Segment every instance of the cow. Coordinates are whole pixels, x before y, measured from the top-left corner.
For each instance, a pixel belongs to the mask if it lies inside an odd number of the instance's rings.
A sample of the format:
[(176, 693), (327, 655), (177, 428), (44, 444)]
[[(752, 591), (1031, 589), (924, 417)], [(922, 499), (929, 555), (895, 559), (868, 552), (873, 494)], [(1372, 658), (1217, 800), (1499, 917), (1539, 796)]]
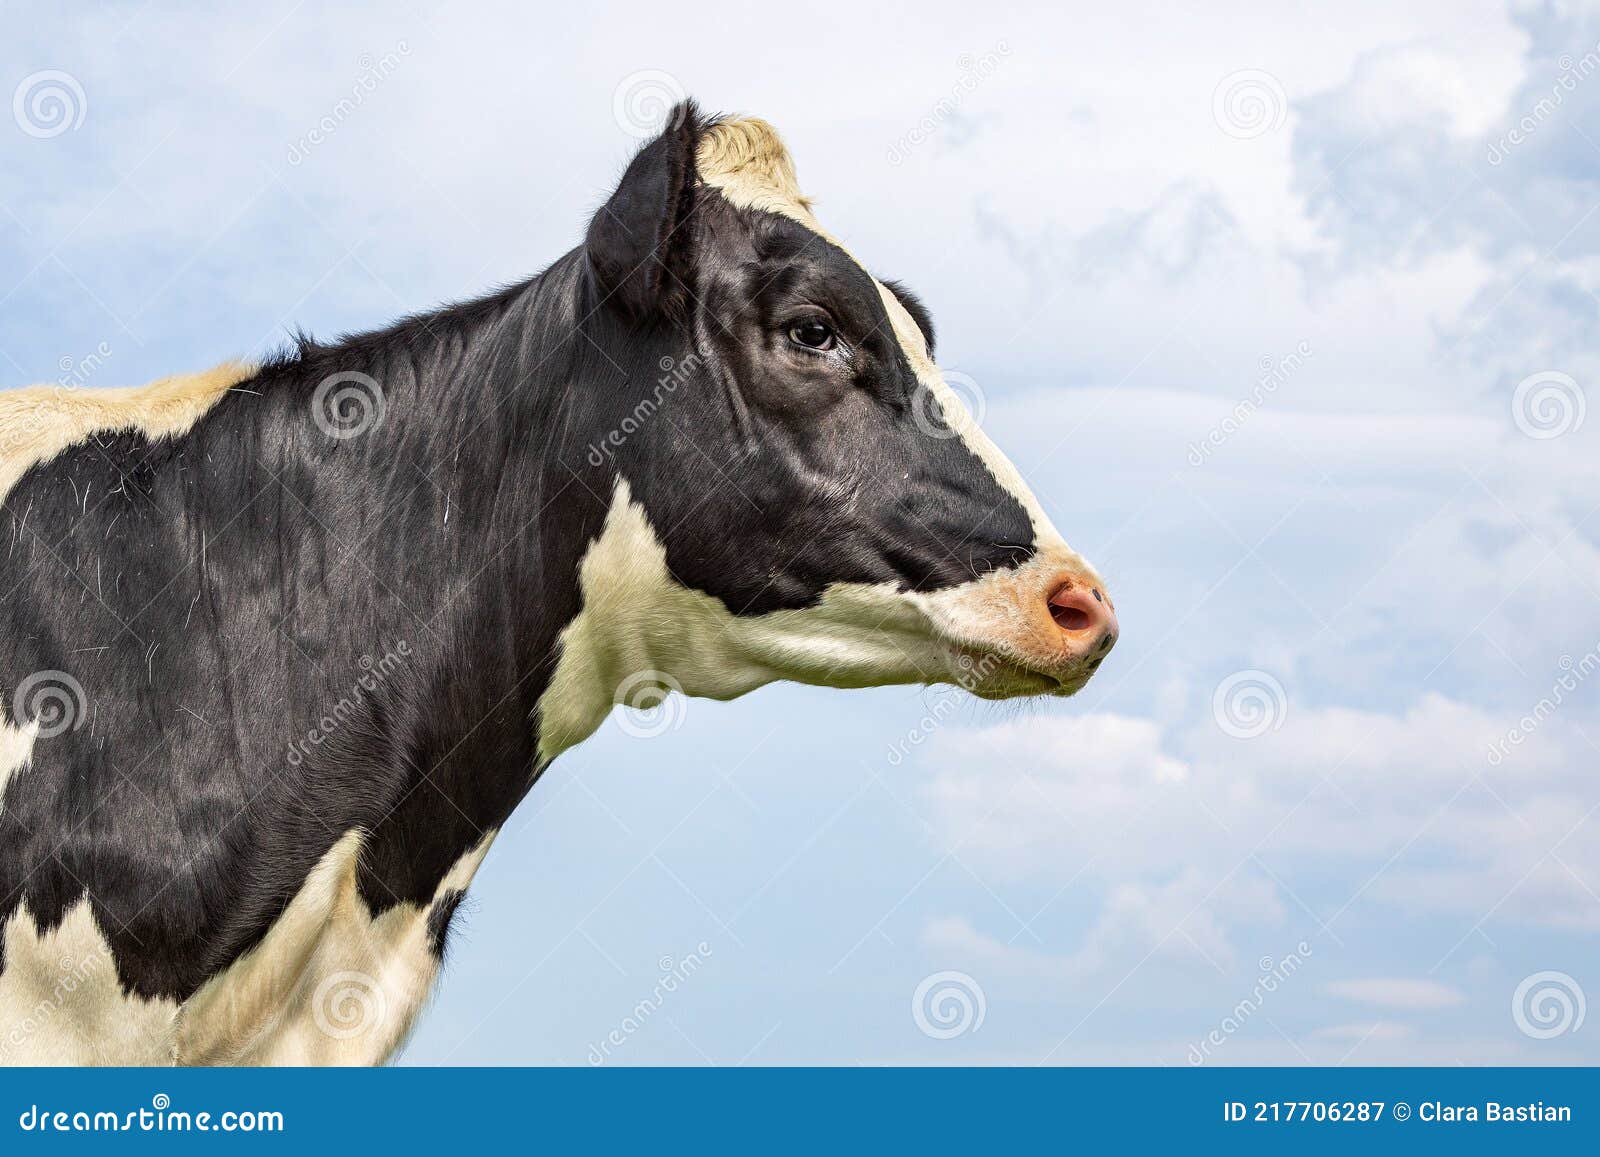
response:
[(0, 494), (5, 518), (0, 693), (0, 1062), (65, 1064), (356, 1064), (384, 1062), (404, 1041), (438, 973), (453, 916), (499, 829), (553, 760), (596, 730), (617, 703), (650, 706), (670, 692), (727, 700), (779, 679), (841, 688), (948, 682), (987, 699), (1072, 694), (1084, 686), (1118, 637), (1114, 606), (1098, 573), (1064, 541), (1013, 465), (987, 438), (936, 367), (930, 315), (908, 289), (874, 277), (815, 217), (779, 135), (761, 119), (709, 116), (686, 100), (637, 154), (575, 248), (539, 275), (478, 299), (327, 344), (303, 336), (269, 359), (124, 389), (40, 386), (0, 393)]

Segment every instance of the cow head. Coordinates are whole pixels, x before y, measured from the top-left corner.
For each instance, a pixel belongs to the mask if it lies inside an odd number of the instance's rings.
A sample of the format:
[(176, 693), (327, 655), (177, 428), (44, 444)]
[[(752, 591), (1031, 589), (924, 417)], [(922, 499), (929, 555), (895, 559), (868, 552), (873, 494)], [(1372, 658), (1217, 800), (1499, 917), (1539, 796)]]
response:
[(564, 636), (565, 692), (582, 685), (602, 695), (644, 672), (693, 694), (729, 697), (777, 677), (836, 686), (952, 681), (985, 698), (1074, 693), (1093, 675), (1118, 636), (1113, 603), (1096, 571), (1065, 543), (1013, 466), (979, 429), (934, 362), (934, 327), (910, 292), (876, 278), (814, 218), (783, 145), (769, 124), (753, 119), (705, 120), (687, 104), (674, 111), (668, 130), (641, 151), (591, 225), (586, 242), (588, 337), (625, 381), (607, 390), (584, 466), (586, 484), (611, 503), (606, 524), (581, 565), (584, 612)]

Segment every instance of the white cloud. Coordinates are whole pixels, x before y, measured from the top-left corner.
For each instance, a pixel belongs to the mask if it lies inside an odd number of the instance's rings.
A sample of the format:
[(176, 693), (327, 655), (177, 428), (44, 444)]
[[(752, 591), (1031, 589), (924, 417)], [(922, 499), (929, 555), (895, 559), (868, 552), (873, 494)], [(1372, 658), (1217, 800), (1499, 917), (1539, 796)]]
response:
[(1420, 1010), (1430, 1010), (1452, 1007), (1464, 1003), (1467, 997), (1449, 986), (1431, 980), (1407, 978), (1373, 978), (1337, 981), (1326, 984), (1323, 989), (1331, 995), (1354, 1001), (1390, 1008)]
[(1358, 1023), (1333, 1025), (1315, 1030), (1312, 1036), (1323, 1039), (1363, 1043), (1370, 1041), (1382, 1042), (1407, 1040), (1415, 1036), (1415, 1030), (1409, 1026), (1380, 1021), (1372, 1023)]

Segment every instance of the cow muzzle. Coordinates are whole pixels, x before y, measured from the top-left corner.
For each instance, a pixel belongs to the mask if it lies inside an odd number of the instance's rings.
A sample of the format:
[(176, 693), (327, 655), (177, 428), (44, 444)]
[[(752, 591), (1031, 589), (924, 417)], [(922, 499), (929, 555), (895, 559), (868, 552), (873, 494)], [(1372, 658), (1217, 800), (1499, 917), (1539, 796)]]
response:
[(1082, 688), (1097, 671), (1117, 641), (1120, 632), (1115, 607), (1102, 579), (1080, 556), (1064, 547), (1043, 551), (1021, 566), (991, 572), (967, 584), (915, 597), (949, 650), (953, 681), (981, 697), (998, 699), (1039, 694), (1069, 695)]

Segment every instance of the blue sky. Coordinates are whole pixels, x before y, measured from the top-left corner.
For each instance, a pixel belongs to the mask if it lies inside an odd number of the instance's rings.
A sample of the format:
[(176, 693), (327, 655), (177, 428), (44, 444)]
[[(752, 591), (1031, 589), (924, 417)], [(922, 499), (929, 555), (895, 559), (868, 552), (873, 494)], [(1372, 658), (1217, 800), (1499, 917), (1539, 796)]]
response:
[[(769, 688), (736, 703), (674, 702), (659, 735), (612, 723), (557, 763), (500, 838), (474, 888), (443, 983), (402, 1063), (1002, 1063), (1597, 1063), (1600, 1035), (1576, 1015), (1600, 984), (1600, 416), (1584, 414), (1600, 374), (1600, 11), (1575, 5), (1347, 4), (1334, 16), (1288, 6), (916, 6), (916, 17), (845, 6), (624, 6), (605, 16), (503, 5), (305, 7), (281, 1), (227, 14), (162, 3), (9, 11), (0, 80), (14, 115), (0, 122), (0, 383), (129, 384), (274, 347), (294, 325), (330, 335), (527, 275), (571, 247), (637, 141), (629, 97), (676, 91), (777, 124), (824, 221), (881, 275), (905, 279), (936, 311), (941, 350), (1070, 542), (1098, 564), (1116, 593), (1124, 638), (1093, 684), (1071, 702), (990, 708), (941, 690)], [(65, 125), (26, 99), (43, 86), (66, 96)]]

